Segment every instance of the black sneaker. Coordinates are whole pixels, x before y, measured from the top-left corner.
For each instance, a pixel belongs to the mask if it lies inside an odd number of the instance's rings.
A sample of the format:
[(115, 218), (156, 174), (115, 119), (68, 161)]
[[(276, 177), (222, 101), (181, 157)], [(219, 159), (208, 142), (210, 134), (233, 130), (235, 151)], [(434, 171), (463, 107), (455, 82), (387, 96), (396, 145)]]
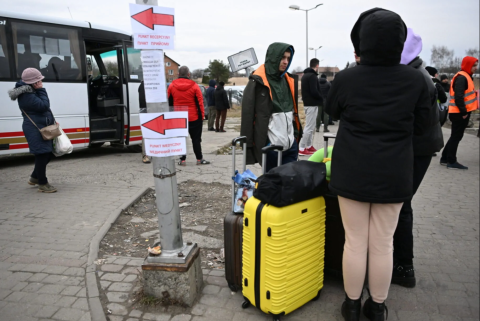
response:
[(392, 279), (391, 283), (399, 285), (404, 287), (411, 288), (415, 287), (416, 285), (415, 271), (413, 265), (402, 265), (398, 263), (397, 262), (394, 266), (393, 270)]
[(455, 164), (447, 164), (447, 169), (451, 169), (464, 170), (468, 170), (468, 167), (465, 166), (457, 162), (453, 163)]
[(216, 130), (212, 127), (213, 128), (209, 128), (208, 131), (214, 131)]
[(440, 165), (445, 166), (447, 166), (447, 160), (442, 158), (440, 160)]

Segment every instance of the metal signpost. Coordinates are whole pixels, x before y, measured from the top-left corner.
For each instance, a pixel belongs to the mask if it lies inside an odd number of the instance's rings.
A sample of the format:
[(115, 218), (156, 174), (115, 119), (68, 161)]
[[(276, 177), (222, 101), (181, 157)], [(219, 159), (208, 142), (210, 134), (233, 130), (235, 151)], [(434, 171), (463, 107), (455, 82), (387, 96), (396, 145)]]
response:
[[(158, 0), (136, 0), (136, 4), (130, 4), (130, 12), (132, 28), (134, 35), (134, 48), (139, 49), (154, 49), (152, 50), (142, 50), (142, 65), (147, 72), (149, 68), (157, 68), (157, 72), (151, 73), (157, 77), (144, 79), (145, 91), (147, 103), (147, 114), (141, 116), (142, 118), (153, 113), (165, 113), (162, 120), (158, 120), (161, 124), (154, 124), (149, 121), (142, 124), (142, 133), (146, 139), (145, 140), (147, 155), (152, 156), (153, 170), (155, 185), (161, 248), (161, 256), (148, 256), (147, 263), (185, 263), (194, 246), (191, 242), (185, 244), (182, 237), (180, 214), (179, 210), (175, 160), (172, 156), (181, 146), (181, 138), (184, 142), (186, 137), (181, 137), (175, 141), (163, 141), (163, 139), (150, 139), (146, 131), (156, 131), (151, 128), (159, 129), (163, 127), (165, 133), (169, 133), (172, 129), (184, 127), (176, 123), (178, 127), (172, 128), (175, 122), (168, 120), (167, 114), (170, 110), (167, 99), (163, 57), (163, 49), (173, 49), (174, 44), (175, 24), (174, 10), (172, 8), (152, 7), (158, 4)], [(170, 153), (166, 152), (164, 145), (168, 147)], [(155, 155), (155, 148), (159, 152)]]

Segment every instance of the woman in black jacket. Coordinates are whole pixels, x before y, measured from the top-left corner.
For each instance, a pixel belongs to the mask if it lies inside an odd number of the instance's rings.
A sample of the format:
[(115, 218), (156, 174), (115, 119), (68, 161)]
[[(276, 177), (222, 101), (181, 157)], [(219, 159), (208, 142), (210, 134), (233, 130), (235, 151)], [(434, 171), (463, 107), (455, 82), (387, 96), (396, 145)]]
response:
[(367, 268), (367, 252), (368, 256), (368, 279), (371, 296), (365, 303), (364, 314), (370, 320), (384, 320), (385, 304), (391, 280), (393, 265), (393, 236), (403, 202), (411, 198), (413, 162), (412, 134), (421, 134), (429, 124), (431, 106), (426, 81), (419, 71), (399, 63), (407, 33), (407, 29), (399, 14), (376, 7), (361, 14), (351, 33), (351, 37), (356, 52), (361, 58), (361, 65), (338, 73), (327, 99), (327, 113), (340, 121), (332, 161), (330, 189), (338, 195), (346, 236), (343, 260), (343, 270), (346, 298), (341, 310), (345, 320), (359, 320), (361, 296)]
[(215, 124), (215, 132), (226, 132), (224, 129), (224, 125), (226, 118), (227, 111), (230, 107), (228, 99), (227, 94), (224, 88), (224, 82), (220, 82), (216, 89), (214, 93), (215, 108), (217, 109)]
[(49, 99), (46, 91), (43, 87), (42, 80), (44, 77), (36, 68), (28, 68), (23, 71), (21, 80), (16, 83), (15, 88), (9, 91), (9, 95), (12, 100), (18, 99), (18, 104), (24, 119), (22, 127), (24, 133), (31, 153), (35, 155), (35, 167), (27, 184), (34, 185), (39, 185), (39, 192), (51, 193), (56, 192), (56, 188), (49, 184), (46, 175), (46, 167), (52, 157), (53, 145), (53, 140), (44, 140), (39, 130), (54, 123), (53, 115), (50, 109)]

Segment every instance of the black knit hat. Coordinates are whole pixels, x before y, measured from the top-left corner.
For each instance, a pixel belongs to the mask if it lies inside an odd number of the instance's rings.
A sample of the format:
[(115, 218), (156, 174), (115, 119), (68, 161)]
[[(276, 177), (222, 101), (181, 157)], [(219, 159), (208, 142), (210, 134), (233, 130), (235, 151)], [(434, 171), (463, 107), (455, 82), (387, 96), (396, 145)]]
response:
[(326, 75), (322, 73), (320, 77), (321, 78), (327, 78)]
[(438, 74), (438, 70), (436, 68), (429, 66), (425, 67), (425, 68), (429, 74), (433, 77), (435, 77), (436, 74)]
[(442, 81), (446, 79), (448, 80), (449, 79), (447, 75), (446, 74), (442, 74), (440, 78), (441, 82)]

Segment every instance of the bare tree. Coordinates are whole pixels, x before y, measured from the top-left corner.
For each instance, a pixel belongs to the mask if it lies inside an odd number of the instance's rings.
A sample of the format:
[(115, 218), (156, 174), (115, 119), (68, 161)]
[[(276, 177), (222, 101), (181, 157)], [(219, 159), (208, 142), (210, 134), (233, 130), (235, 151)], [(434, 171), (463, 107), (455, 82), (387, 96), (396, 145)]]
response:
[(191, 75), (193, 79), (202, 78), (204, 72), (203, 69), (196, 69), (192, 71), (192, 75)]
[(453, 61), (454, 57), (454, 50), (450, 50), (445, 46), (435, 46), (435, 44), (432, 48), (431, 53), (431, 62), (439, 71), (443, 72), (447, 71), (445, 69), (452, 66)]
[(476, 58), (478, 59), (480, 55), (480, 52), (478, 47), (474, 48), (471, 48), (467, 50), (465, 51), (467, 52), (465, 52), (467, 56), (471, 56)]

